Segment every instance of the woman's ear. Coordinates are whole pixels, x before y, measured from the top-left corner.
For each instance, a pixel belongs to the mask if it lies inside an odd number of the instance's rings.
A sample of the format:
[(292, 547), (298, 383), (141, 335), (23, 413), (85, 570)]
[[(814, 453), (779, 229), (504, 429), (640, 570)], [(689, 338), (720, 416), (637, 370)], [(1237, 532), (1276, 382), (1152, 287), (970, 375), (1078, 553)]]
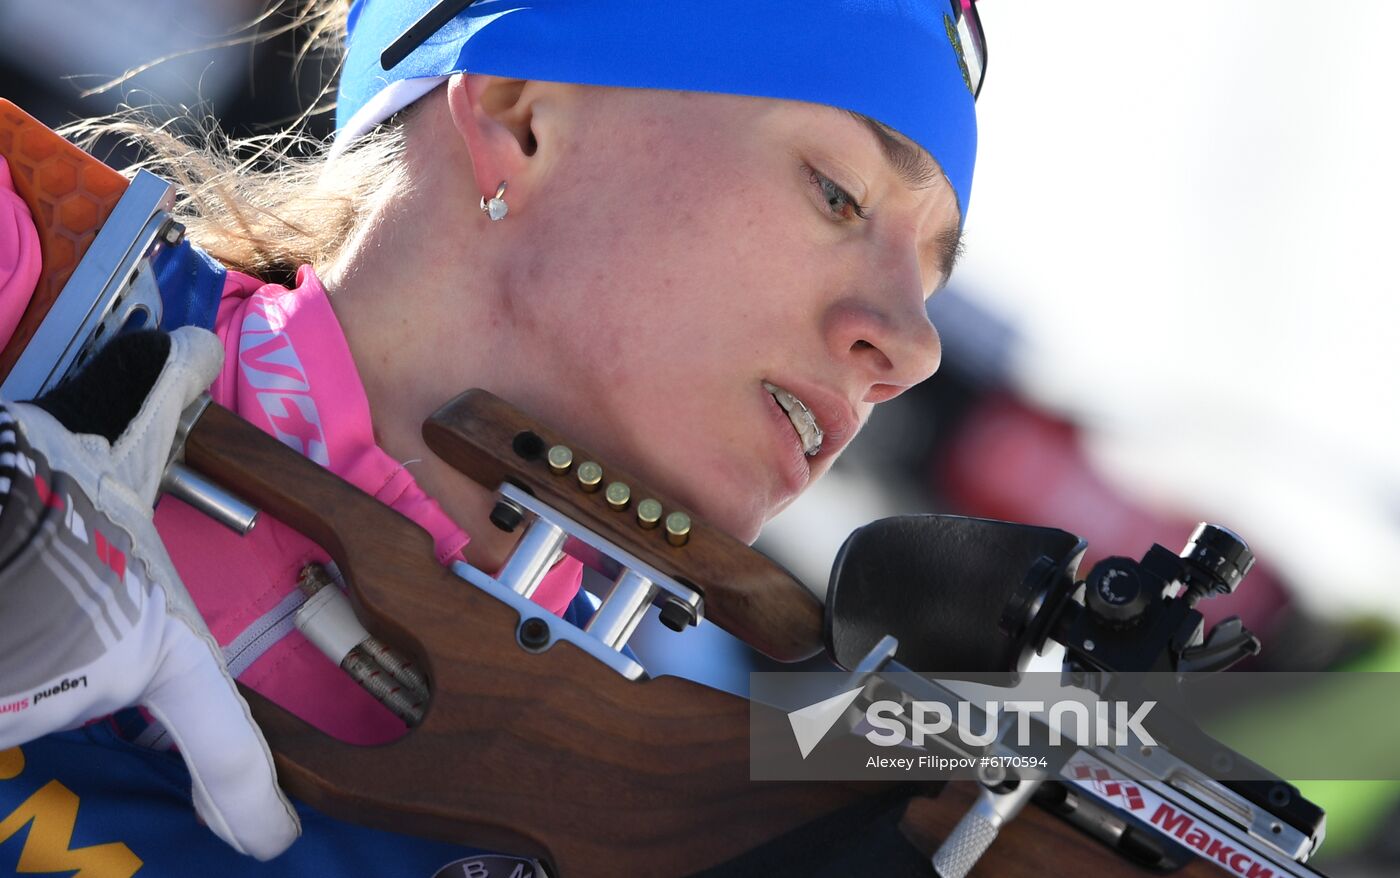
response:
[[(450, 77), (447, 86), (447, 101), (453, 124), (467, 148), (471, 159), (475, 181), (480, 192), (489, 199), (502, 181), (520, 184), (537, 146), (532, 128), (533, 112), (530, 81), (479, 74), (457, 73)], [(511, 193), (521, 195), (524, 187), (512, 184)]]

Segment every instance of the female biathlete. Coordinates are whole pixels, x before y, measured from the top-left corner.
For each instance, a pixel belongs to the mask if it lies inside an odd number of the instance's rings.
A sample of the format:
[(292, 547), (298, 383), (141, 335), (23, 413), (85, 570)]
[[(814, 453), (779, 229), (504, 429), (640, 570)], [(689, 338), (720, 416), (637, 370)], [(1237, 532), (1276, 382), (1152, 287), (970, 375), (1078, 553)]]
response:
[[(932, 375), (941, 352), (924, 303), (949, 278), (967, 206), (976, 144), (974, 106), (986, 55), (970, 0), (754, 2), (750, 0), (535, 0), (529, 3), (359, 0), (328, 12), (348, 16), (334, 140), (317, 153), (262, 172), (150, 133), (164, 172), (186, 191), (181, 214), (192, 240), (230, 269), (212, 332), (185, 327), (127, 353), (123, 375), (94, 421), (72, 397), (4, 405), (0, 430), (0, 867), (97, 875), (431, 875), (463, 849), (341, 824), (285, 798), (234, 677), (334, 736), (363, 745), (393, 740), (404, 726), (287, 624), (301, 569), (322, 552), (274, 520), (241, 539), (168, 497), (151, 513), (178, 412), (206, 387), (216, 400), (425, 527), (440, 557), (495, 570), (512, 539), (487, 524), (493, 497), (425, 449), (419, 424), (464, 388), (485, 388), (675, 496), (701, 517), (746, 542), (831, 465), (877, 405)], [(32, 226), (5, 179), (0, 267), (0, 330), (8, 334), (34, 283), (38, 250)], [(568, 559), (554, 567), (533, 599), (558, 614), (579, 612), (580, 564)]]

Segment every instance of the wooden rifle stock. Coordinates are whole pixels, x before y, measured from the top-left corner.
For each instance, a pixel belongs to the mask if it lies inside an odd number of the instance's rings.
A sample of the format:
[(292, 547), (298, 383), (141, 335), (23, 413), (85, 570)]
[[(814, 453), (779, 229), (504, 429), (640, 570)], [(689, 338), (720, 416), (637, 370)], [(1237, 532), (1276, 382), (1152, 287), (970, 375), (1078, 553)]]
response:
[[(362, 748), (334, 740), (247, 688), (243, 689), (276, 755), (280, 781), (288, 791), (327, 814), (364, 825), (543, 858), (565, 878), (629, 875), (684, 875), (715, 866), (869, 795), (890, 795), (890, 784), (750, 782), (748, 701), (674, 676), (631, 682), (565, 642), (535, 655), (518, 647), (515, 612), (436, 563), (431, 538), (415, 524), (227, 411), (211, 404), (187, 437), (185, 462), (320, 544), (343, 571), (357, 612), (371, 633), (415, 655), (431, 675), (432, 698), (423, 723), (394, 744)], [(989, 876), (1064, 874), (1123, 875), (1150, 874), (1039, 811), (1010, 824), (973, 874)], [(915, 798), (905, 817), (905, 834), (929, 852), (967, 810), (972, 784), (950, 784), (939, 798)], [(435, 447), (458, 442), (461, 456), (473, 440), (449, 412), (435, 417)], [(1198, 861), (1182, 874), (1205, 876), (1218, 870)], [(705, 595), (711, 612), (721, 595), (711, 588)]]
[(186, 462), (323, 546), (344, 573), (360, 619), (371, 632), (421, 659), (432, 681), (432, 698), (423, 723), (396, 743), (367, 749), (335, 741), (249, 690), (244, 691), (277, 756), (280, 780), (290, 792), (330, 815), (364, 824), (548, 859), (566, 876), (658, 874), (658, 863), (674, 864), (678, 875), (714, 865), (862, 796), (857, 786), (749, 783), (749, 709), (746, 700), (671, 676), (632, 683), (565, 642), (534, 655), (517, 646), (515, 613), (436, 563), (430, 536), (407, 519), (223, 409), (211, 405), (186, 439)]

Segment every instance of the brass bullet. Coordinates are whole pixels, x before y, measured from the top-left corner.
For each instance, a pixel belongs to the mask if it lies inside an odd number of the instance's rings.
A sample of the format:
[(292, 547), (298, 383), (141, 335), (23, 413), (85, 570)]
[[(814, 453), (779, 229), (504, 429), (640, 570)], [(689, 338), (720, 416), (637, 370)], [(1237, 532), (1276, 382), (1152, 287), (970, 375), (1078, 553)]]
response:
[(660, 502), (651, 498), (640, 500), (636, 508), (636, 515), (638, 524), (645, 529), (651, 529), (656, 527), (660, 520), (663, 509)]
[(571, 449), (563, 445), (555, 445), (548, 450), (547, 457), (550, 468), (556, 475), (562, 475), (568, 472), (572, 465), (573, 457)]
[(607, 501), (614, 510), (622, 511), (628, 506), (630, 499), (630, 489), (628, 485), (619, 481), (615, 481), (608, 484), (605, 493)]
[(586, 461), (579, 464), (576, 471), (576, 477), (581, 488), (587, 492), (595, 492), (601, 484), (603, 474), (602, 466), (593, 461)]
[(666, 536), (669, 543), (675, 546), (682, 546), (688, 541), (691, 525), (691, 520), (687, 514), (677, 511), (667, 515), (665, 520)]

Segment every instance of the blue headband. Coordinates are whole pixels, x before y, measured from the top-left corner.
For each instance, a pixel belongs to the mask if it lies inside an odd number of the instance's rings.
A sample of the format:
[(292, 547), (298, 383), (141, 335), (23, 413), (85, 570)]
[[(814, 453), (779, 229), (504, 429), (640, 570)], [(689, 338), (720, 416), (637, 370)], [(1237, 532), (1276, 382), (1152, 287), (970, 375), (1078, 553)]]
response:
[(337, 126), (351, 140), (423, 93), (410, 80), (430, 82), (459, 71), (582, 84), (711, 92), (788, 99), (830, 105), (872, 117), (924, 147), (942, 166), (965, 218), (976, 151), (974, 100), (965, 82), (944, 3), (936, 0), (590, 0), (478, 0), (387, 72), (380, 66), (380, 53), (434, 4), (433, 0), (355, 0), (350, 11), (350, 38), (338, 93)]

